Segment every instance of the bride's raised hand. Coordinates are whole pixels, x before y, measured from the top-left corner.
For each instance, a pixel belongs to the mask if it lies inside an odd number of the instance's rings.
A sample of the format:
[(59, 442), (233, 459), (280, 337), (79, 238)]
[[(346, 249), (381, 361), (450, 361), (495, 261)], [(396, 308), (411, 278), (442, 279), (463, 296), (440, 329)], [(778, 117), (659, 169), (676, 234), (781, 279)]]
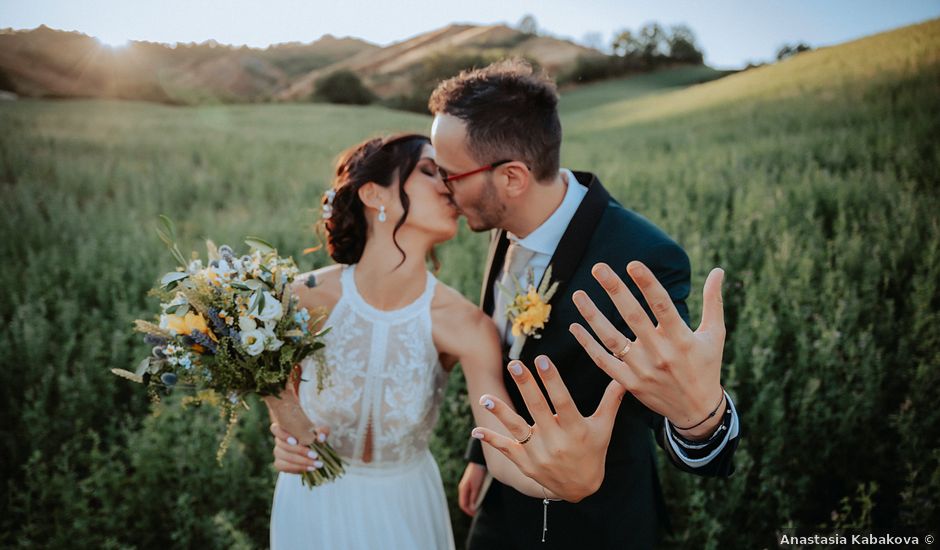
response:
[(576, 502), (596, 492), (604, 479), (606, 455), (614, 423), (625, 389), (615, 381), (610, 382), (595, 412), (589, 416), (582, 416), (554, 365), (547, 356), (541, 355), (535, 359), (536, 369), (555, 410), (554, 414), (530, 371), (519, 361), (510, 362), (508, 368), (535, 423), (531, 426), (507, 404), (491, 394), (482, 395), (479, 402), (497, 418), (513, 437), (508, 437), (490, 429), (478, 427), (473, 430), (472, 435), (498, 450), (516, 465), (521, 472), (564, 500)]

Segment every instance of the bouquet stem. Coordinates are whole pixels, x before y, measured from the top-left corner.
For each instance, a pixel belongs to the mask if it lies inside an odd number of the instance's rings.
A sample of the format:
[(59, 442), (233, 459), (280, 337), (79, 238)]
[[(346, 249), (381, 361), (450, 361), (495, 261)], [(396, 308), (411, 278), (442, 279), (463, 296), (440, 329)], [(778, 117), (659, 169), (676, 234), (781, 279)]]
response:
[(318, 454), (318, 459), (323, 463), (323, 467), (313, 471), (303, 472), (302, 479), (305, 485), (312, 488), (340, 477), (345, 471), (343, 461), (335, 451), (328, 443), (318, 441), (318, 435), (316, 427), (309, 419), (290, 389), (286, 389), (280, 396), (267, 396), (263, 398), (268, 407), (271, 419), (283, 429), (296, 438), (299, 444), (305, 446)]
[(342, 461), (329, 444), (316, 441), (306, 446), (314, 451), (319, 455), (319, 459), (324, 465), (322, 468), (312, 471), (305, 472), (302, 476), (302, 481), (305, 486), (312, 488), (336, 479), (345, 473), (345, 469)]

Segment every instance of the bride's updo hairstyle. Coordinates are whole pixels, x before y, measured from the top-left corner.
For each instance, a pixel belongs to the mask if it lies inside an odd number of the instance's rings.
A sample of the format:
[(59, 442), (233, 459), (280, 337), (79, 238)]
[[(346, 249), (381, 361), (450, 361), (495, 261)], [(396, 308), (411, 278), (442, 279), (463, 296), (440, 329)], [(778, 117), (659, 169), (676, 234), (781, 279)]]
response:
[(359, 196), (359, 189), (370, 181), (387, 189), (397, 180), (399, 184), (399, 195), (404, 214), (394, 227), (393, 238), (396, 247), (402, 255), (402, 264), (406, 257), (404, 250), (399, 246), (396, 235), (408, 216), (410, 202), (403, 185), (420, 160), (424, 146), (430, 144), (430, 138), (417, 134), (398, 134), (382, 138), (373, 138), (354, 146), (342, 153), (336, 165), (335, 177), (332, 184), (333, 195), (331, 203), (327, 193), (322, 202), (324, 209), (324, 227), (328, 253), (335, 262), (343, 264), (353, 264), (359, 262), (364, 250), (368, 229), (364, 205)]

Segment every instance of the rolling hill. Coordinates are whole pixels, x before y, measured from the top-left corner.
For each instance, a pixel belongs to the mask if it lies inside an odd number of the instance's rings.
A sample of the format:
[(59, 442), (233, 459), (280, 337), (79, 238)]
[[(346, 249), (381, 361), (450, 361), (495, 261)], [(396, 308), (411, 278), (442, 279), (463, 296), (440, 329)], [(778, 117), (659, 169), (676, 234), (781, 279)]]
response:
[(145, 100), (165, 103), (186, 104), (308, 100), (318, 78), (335, 70), (346, 69), (354, 71), (381, 97), (408, 93), (414, 88), (413, 77), (430, 58), (450, 54), (494, 56), (509, 55), (527, 56), (556, 74), (574, 64), (579, 56), (601, 56), (601, 53), (564, 40), (527, 34), (502, 25), (490, 26), (452, 25), (383, 48), (354, 38), (337, 38), (327, 35), (314, 42), (277, 44), (264, 49), (226, 46), (210, 41), (198, 44), (164, 44), (136, 41), (119, 48), (105, 46), (93, 37), (81, 33), (59, 31), (43, 26), (28, 31), (0, 30), (0, 89), (28, 97), (61, 98), (89, 97)]
[[(717, 80), (654, 95), (640, 93), (648, 82), (656, 92), (669, 82), (662, 82), (664, 73), (611, 81), (575, 90), (561, 100), (568, 106), (568, 123), (579, 132), (615, 131), (634, 124), (658, 122), (681, 115), (706, 112), (714, 109), (772, 104), (795, 100), (826, 103), (851, 101), (862, 103), (876, 90), (886, 86), (895, 94), (913, 78), (926, 78), (940, 67), (940, 18), (922, 23), (803, 53), (783, 61), (736, 73)], [(708, 68), (671, 72), (677, 85), (690, 84), (698, 71), (707, 81)], [(940, 87), (933, 85), (940, 98)]]
[(179, 44), (172, 46), (158, 43), (135, 41), (122, 48), (107, 47), (92, 37), (76, 32), (64, 32), (42, 26), (30, 31), (0, 30), (0, 87), (26, 97), (91, 97), (146, 100), (166, 103), (247, 102), (266, 100), (296, 77), (354, 55), (380, 49), (359, 39), (326, 36), (309, 44), (295, 43), (277, 44), (264, 49), (224, 46), (211, 41), (198, 44)]
[(381, 97), (411, 92), (413, 78), (426, 61), (440, 55), (523, 56), (535, 60), (549, 72), (555, 74), (573, 65), (579, 56), (598, 57), (604, 55), (599, 52), (564, 40), (543, 36), (529, 35), (503, 25), (483, 26), (451, 25), (389, 46), (377, 52), (364, 52), (329, 66), (315, 70), (296, 80), (275, 96), (280, 100), (294, 100), (310, 97), (317, 79), (333, 71), (343, 69), (351, 70), (363, 78), (366, 84)]

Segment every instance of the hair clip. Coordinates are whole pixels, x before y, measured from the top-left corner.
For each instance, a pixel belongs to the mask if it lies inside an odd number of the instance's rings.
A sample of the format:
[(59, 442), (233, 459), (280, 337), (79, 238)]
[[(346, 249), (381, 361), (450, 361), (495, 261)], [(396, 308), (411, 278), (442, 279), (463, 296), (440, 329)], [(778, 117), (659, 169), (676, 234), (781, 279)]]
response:
[(325, 192), (326, 202), (323, 206), (323, 219), (329, 219), (332, 217), (332, 213), (333, 209), (332, 204), (336, 193), (334, 189), (330, 189)]

